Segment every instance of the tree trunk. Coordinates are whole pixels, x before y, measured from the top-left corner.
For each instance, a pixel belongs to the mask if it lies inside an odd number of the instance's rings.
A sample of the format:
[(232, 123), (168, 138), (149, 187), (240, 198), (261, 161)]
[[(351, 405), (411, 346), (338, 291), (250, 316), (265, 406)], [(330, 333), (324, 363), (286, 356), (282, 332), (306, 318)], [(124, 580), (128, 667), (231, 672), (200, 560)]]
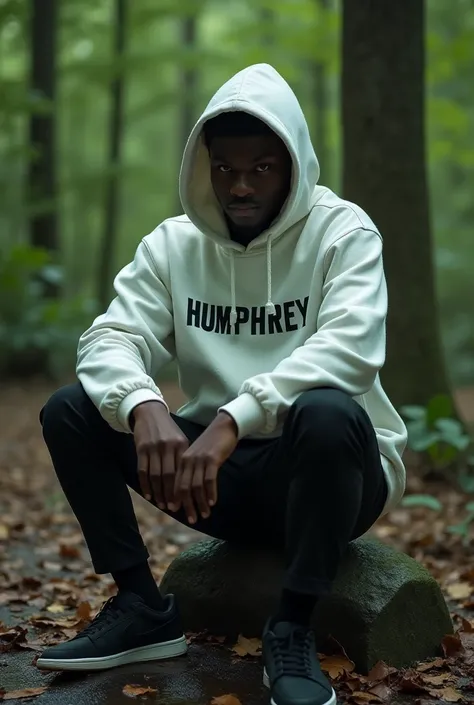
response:
[[(56, 190), (55, 132), (56, 58), (57, 18), (57, 0), (43, 0), (39, 2), (32, 0), (30, 4), (31, 13), (30, 34), (31, 53), (30, 58), (30, 89), (32, 93), (49, 102), (50, 108), (45, 114), (36, 113), (32, 114), (29, 123), (29, 142), (35, 154), (29, 164), (27, 190), (28, 188), (28, 200), (34, 211), (29, 223), (29, 241), (32, 246), (44, 248), (51, 253), (58, 253), (59, 246), (56, 206)], [(55, 282), (42, 282), (45, 295), (49, 297), (59, 296), (59, 285)]]
[[(181, 70), (180, 111), (180, 149), (183, 150), (186, 144), (195, 121), (195, 110), (197, 94), (198, 81), (197, 62), (193, 62), (192, 66), (187, 63)], [(195, 50), (197, 39), (197, 20), (196, 15), (185, 16), (180, 20), (181, 26), (181, 41), (186, 54), (189, 54)], [(182, 212), (182, 206), (178, 192), (177, 199), (177, 211)]]
[(390, 3), (373, 0), (343, 0), (343, 41), (342, 108), (344, 157), (343, 174), (343, 196), (364, 208), (379, 227), (384, 239), (384, 257), (389, 293), (389, 309), (387, 327), (387, 361), (381, 376), (387, 392), (397, 406), (408, 403), (425, 404), (435, 395), (450, 393), (441, 347), (435, 288), (425, 158), (424, 105), (424, 0), (400, 0)]
[(109, 136), (108, 177), (106, 187), (104, 232), (102, 240), (98, 276), (98, 301), (101, 310), (105, 309), (110, 302), (111, 282), (113, 277), (114, 261), (117, 239), (119, 180), (119, 171), (121, 160), (121, 149), (123, 129), (124, 103), (124, 89), (123, 66), (125, 51), (125, 41), (127, 0), (115, 0), (114, 43), (114, 63), (118, 64), (120, 68), (116, 74), (111, 85), (111, 101), (108, 132)]
[[(328, 84), (326, 67), (323, 61), (316, 61), (313, 66), (314, 87), (315, 123), (314, 134), (315, 150), (319, 160), (321, 172), (320, 183), (327, 185), (331, 184), (330, 177), (330, 171), (327, 126), (327, 114), (329, 105), (328, 92)], [(322, 13), (326, 12), (330, 4), (330, 0), (317, 0), (318, 8)]]

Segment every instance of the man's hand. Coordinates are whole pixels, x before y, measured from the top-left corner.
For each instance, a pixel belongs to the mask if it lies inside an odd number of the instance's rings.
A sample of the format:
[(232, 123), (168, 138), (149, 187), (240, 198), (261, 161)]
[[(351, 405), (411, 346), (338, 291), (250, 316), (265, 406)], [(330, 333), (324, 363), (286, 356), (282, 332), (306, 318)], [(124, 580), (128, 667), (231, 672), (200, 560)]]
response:
[(167, 409), (161, 402), (149, 401), (139, 405), (132, 411), (135, 422), (133, 431), (138, 460), (138, 471), (140, 486), (144, 497), (148, 500), (154, 498), (159, 508), (174, 510), (174, 493), (176, 474), (183, 454), (189, 446), (189, 441), (173, 420)]
[(224, 412), (220, 412), (214, 420), (182, 456), (180, 468), (176, 477), (175, 496), (180, 506), (182, 505), (190, 524), (196, 523), (197, 519), (196, 505), (202, 517), (207, 518), (210, 513), (210, 508), (217, 503), (217, 475), (220, 468), (237, 446), (238, 440), (238, 430), (232, 417)]

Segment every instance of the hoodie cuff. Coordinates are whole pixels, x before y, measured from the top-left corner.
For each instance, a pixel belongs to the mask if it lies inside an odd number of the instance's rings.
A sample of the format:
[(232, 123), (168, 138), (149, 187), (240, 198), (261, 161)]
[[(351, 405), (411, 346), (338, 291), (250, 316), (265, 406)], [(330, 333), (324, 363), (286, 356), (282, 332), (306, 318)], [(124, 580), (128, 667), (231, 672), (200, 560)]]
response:
[(230, 415), (234, 420), (238, 429), (238, 438), (240, 439), (246, 436), (259, 431), (264, 425), (266, 420), (264, 409), (254, 396), (248, 392), (244, 392), (236, 398), (227, 404), (219, 408), (218, 411), (224, 411)]
[(123, 399), (118, 407), (117, 416), (119, 422), (128, 433), (132, 433), (132, 430), (130, 426), (130, 415), (134, 408), (140, 404), (149, 401), (157, 401), (162, 403), (166, 407), (169, 413), (169, 409), (164, 399), (151, 389), (147, 388), (142, 388), (133, 391), (125, 397)]

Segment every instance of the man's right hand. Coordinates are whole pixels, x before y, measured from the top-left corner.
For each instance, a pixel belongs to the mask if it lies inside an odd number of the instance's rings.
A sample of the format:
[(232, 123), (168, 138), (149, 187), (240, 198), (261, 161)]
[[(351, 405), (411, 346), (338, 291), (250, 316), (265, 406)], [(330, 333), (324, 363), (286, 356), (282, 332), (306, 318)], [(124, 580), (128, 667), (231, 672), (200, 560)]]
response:
[(149, 401), (141, 404), (133, 409), (134, 426), (133, 431), (138, 460), (138, 473), (141, 490), (144, 497), (148, 500), (154, 499), (157, 505), (161, 510), (167, 508), (172, 511), (176, 511), (179, 507), (175, 500), (174, 491), (176, 472), (180, 465), (181, 457), (190, 445), (187, 438), (173, 420), (164, 404), (156, 401)]

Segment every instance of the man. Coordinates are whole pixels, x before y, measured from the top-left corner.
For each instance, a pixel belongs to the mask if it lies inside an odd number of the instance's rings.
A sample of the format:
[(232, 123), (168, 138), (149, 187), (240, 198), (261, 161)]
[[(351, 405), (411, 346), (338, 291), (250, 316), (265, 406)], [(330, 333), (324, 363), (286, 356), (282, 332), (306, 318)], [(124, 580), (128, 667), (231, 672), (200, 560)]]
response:
[[(378, 373), (384, 362), (387, 301), (380, 234), (366, 213), (318, 184), (319, 168), (303, 113), (290, 87), (271, 66), (255, 64), (234, 76), (216, 93), (189, 136), (180, 172), (180, 195), (186, 215), (166, 220), (140, 242), (134, 260), (115, 279), (116, 299), (80, 338), (77, 367), (79, 382), (56, 391), (41, 412), (43, 431), (58, 478), (82, 529), (97, 573), (111, 573), (119, 589), (89, 627), (72, 641), (45, 650), (37, 665), (46, 669), (101, 669), (135, 661), (165, 658), (186, 652), (186, 647), (173, 595), (161, 595), (148, 566), (148, 554), (139, 533), (127, 484), (176, 519), (214, 537), (284, 550), (288, 564), (278, 612), (270, 616), (263, 637), (264, 677), (274, 705), (334, 705), (336, 696), (318, 663), (310, 621), (315, 602), (328, 593), (346, 547), (400, 500), (406, 481), (401, 457), (406, 441), (406, 428), (381, 388)], [(155, 382), (161, 367), (174, 357), (178, 362), (180, 383), (190, 402), (171, 415)]]

